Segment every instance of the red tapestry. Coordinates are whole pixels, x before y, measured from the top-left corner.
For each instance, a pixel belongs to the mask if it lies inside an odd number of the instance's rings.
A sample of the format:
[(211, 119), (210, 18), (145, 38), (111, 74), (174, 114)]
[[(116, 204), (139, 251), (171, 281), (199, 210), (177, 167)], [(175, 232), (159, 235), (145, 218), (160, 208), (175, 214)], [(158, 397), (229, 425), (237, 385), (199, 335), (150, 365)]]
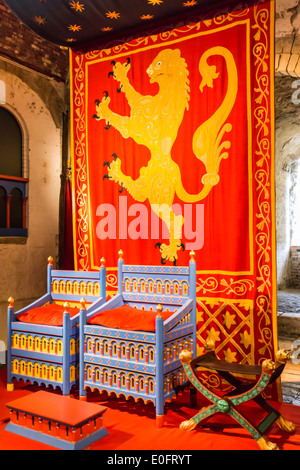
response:
[[(273, 1), (260, 1), (256, 5), (237, 11), (226, 11), (169, 31), (141, 38), (104, 50), (93, 50), (84, 54), (71, 53), (71, 78), (73, 169), (73, 229), (75, 268), (83, 270), (98, 269), (101, 257), (105, 257), (108, 273), (108, 290), (114, 294), (117, 285), (116, 270), (119, 249), (123, 250), (126, 264), (188, 264), (190, 250), (196, 251), (198, 316), (197, 321), (199, 351), (207, 339), (214, 340), (218, 356), (231, 362), (260, 363), (265, 359), (273, 359), (277, 348), (275, 248), (274, 230), (273, 27), (274, 20)], [(211, 386), (218, 386), (215, 377), (210, 376)]]

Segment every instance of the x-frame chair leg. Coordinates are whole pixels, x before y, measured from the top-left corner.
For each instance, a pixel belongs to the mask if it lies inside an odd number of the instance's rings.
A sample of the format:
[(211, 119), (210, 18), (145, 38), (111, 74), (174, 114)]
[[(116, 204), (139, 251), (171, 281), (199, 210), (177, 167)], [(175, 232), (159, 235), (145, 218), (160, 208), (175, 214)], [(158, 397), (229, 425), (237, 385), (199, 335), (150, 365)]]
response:
[[(288, 426), (293, 424), (287, 422), (277, 411), (262, 398), (261, 394), (269, 383), (275, 369), (275, 364), (271, 361), (267, 360), (263, 362), (261, 375), (255, 384), (245, 388), (242, 390), (238, 390), (238, 386), (243, 383), (228, 373), (228, 376), (232, 377), (232, 382), (236, 389), (228, 396), (221, 397), (207, 388), (198, 378), (195, 367), (192, 361), (192, 354), (188, 351), (182, 351), (180, 358), (185, 370), (187, 376), (193, 386), (204, 396), (213, 403), (201, 409), (195, 416), (188, 420), (181, 423), (180, 428), (187, 431), (193, 430), (201, 421), (218, 412), (225, 413), (229, 415), (248, 431), (256, 441), (261, 449), (268, 450), (273, 450), (278, 449), (277, 445), (271, 442), (262, 434), (269, 428), (271, 424), (277, 420), (279, 425), (285, 426), (286, 430)], [(265, 409), (269, 411), (268, 415), (258, 426), (254, 426), (235, 406), (246, 402), (253, 399)]]

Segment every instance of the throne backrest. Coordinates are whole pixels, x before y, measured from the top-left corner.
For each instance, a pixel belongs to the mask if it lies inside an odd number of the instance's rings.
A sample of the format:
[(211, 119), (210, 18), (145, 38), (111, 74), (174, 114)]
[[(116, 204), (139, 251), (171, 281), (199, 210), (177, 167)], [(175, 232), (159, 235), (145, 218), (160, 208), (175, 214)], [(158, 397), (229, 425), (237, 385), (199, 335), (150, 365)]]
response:
[(99, 271), (73, 271), (51, 270), (51, 299), (57, 302), (63, 301), (74, 302), (79, 302), (81, 298), (84, 298), (88, 304), (93, 302), (101, 296), (101, 280)]
[(156, 304), (167, 304), (170, 306), (182, 305), (190, 296), (189, 267), (149, 266), (122, 265), (122, 294), (124, 302), (137, 302), (143, 304), (147, 304), (151, 303)]

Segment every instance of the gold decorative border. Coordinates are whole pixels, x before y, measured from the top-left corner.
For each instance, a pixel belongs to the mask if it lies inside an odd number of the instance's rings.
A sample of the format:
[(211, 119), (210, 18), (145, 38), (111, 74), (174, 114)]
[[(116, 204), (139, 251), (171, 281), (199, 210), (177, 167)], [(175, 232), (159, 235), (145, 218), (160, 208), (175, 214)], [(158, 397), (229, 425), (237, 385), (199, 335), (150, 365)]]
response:
[[(276, 269), (275, 218), (274, 151), (274, 86), (273, 82), (274, 70), (273, 58), (274, 52), (274, 0), (258, 0), (253, 8), (251, 23), (251, 40), (254, 65), (252, 80), (254, 92), (253, 107), (253, 127), (255, 131), (255, 138), (253, 142), (253, 168), (254, 238), (253, 242), (256, 276), (245, 276), (241, 279), (235, 275), (201, 273), (197, 278), (197, 291), (203, 295), (224, 296), (240, 298), (247, 296), (254, 299), (254, 317), (257, 326), (255, 330), (255, 362), (261, 363), (265, 359), (274, 359), (274, 352), (277, 348)], [(73, 169), (73, 205), (74, 248), (76, 269), (90, 270), (88, 203), (85, 144), (86, 132), (84, 119), (85, 115), (84, 93), (85, 89), (83, 64), (85, 60), (105, 60), (111, 55), (125, 54), (133, 50), (173, 39), (179, 41), (189, 32), (198, 32), (201, 28), (209, 30), (212, 25), (232, 24), (237, 18), (243, 18), (248, 15), (250, 7), (234, 12), (220, 12), (213, 18), (202, 18), (200, 22), (179, 27), (170, 31), (136, 39), (129, 43), (119, 45), (99, 51), (91, 51), (82, 56), (78, 55), (71, 56), (71, 99), (73, 122), (72, 121)]]
[(228, 281), (224, 277), (220, 281), (215, 277), (210, 276), (209, 278), (203, 279), (199, 277), (196, 282), (196, 292), (202, 291), (203, 294), (223, 294), (229, 295), (234, 294), (237, 296), (244, 296), (255, 287), (253, 280), (249, 279), (240, 279), (236, 280), (231, 277)]
[(73, 119), (71, 126), (71, 141), (72, 163), (73, 174), (72, 183), (73, 209), (73, 236), (75, 269), (86, 270), (90, 270), (89, 261), (89, 239), (88, 234), (89, 230), (88, 211), (87, 179), (86, 164), (86, 148), (85, 139), (86, 133), (85, 110), (85, 90), (84, 57), (81, 55), (76, 55), (74, 64), (72, 54), (70, 51), (71, 89), (71, 115)]
[(270, 0), (270, 8), (260, 8), (261, 1), (254, 8), (253, 39), (254, 37), (253, 52), (255, 71), (255, 78), (254, 89), (256, 106), (254, 110), (254, 118), (256, 131), (255, 154), (255, 161), (256, 165), (254, 171), (257, 198), (256, 225), (257, 232), (255, 237), (257, 260), (257, 270), (256, 285), (257, 289), (256, 304), (256, 312), (258, 320), (258, 330), (260, 334), (258, 351), (261, 364), (264, 359), (274, 359), (274, 349), (277, 345), (276, 272), (276, 254), (275, 237), (275, 223), (274, 209), (275, 203), (274, 190), (275, 186), (274, 179), (274, 112), (273, 84), (274, 70), (273, 62), (274, 16), (274, 1)]

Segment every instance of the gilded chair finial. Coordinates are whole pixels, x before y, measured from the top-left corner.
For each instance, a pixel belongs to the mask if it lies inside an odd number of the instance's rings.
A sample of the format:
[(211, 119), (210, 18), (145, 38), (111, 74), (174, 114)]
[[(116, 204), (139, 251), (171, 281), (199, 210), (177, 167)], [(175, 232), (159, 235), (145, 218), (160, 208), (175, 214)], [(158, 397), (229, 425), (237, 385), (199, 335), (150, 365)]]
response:
[(262, 366), (262, 370), (264, 374), (271, 375), (275, 370), (275, 364), (272, 360), (268, 359), (267, 359), (263, 361)]
[(195, 251), (193, 250), (191, 250), (189, 254), (190, 256), (190, 260), (191, 262), (195, 262)]
[(100, 261), (101, 265), (101, 267), (105, 267), (105, 259), (103, 256)]
[(191, 362), (192, 358), (192, 354), (188, 349), (187, 351), (186, 349), (181, 351), (179, 357), (180, 361), (184, 364), (187, 364)]
[(118, 253), (119, 257), (119, 260), (123, 260), (123, 251), (121, 250), (120, 249)]
[(65, 302), (63, 306), (64, 306), (65, 312), (69, 313), (69, 309), (70, 307), (68, 302)]
[(49, 255), (47, 262), (48, 260), (48, 266), (53, 266), (53, 258), (50, 256)]
[(281, 364), (285, 364), (290, 358), (290, 353), (292, 352), (286, 349), (282, 349), (278, 351), (277, 352), (275, 356), (277, 362)]
[(211, 338), (207, 338), (207, 339), (204, 344), (204, 349), (207, 351), (214, 351), (215, 347), (215, 343)]
[(156, 308), (157, 313), (157, 317), (162, 317), (162, 314), (163, 308), (161, 304), (158, 304)]
[(11, 297), (10, 296), (8, 300), (9, 304), (9, 307), (12, 308), (14, 304), (14, 299)]
[(83, 298), (80, 299), (81, 308), (82, 310), (86, 310), (86, 300)]

